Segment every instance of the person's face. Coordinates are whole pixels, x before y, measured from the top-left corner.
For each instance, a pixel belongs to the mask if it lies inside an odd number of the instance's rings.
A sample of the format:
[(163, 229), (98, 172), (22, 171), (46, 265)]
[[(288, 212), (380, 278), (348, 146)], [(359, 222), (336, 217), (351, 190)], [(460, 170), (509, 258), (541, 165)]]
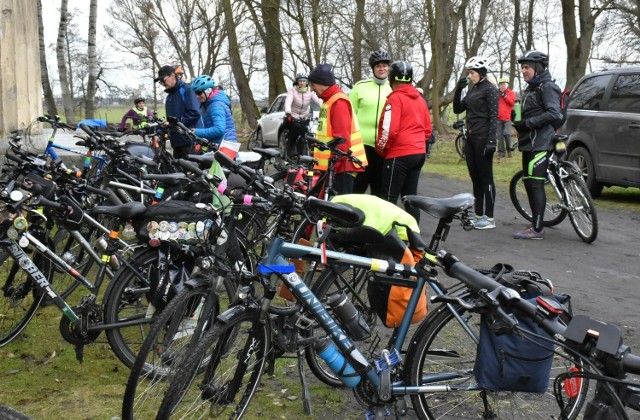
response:
[(525, 63), (524, 62), (521, 66), (521, 72), (523, 76), (523, 78), (526, 82), (530, 81), (534, 76), (535, 78), (535, 71), (532, 67)]
[(171, 89), (172, 88), (176, 85), (177, 81), (176, 75), (177, 74), (173, 73), (170, 75), (165, 77), (158, 82), (167, 89)]
[(195, 91), (195, 93), (200, 103), (204, 103), (207, 99), (207, 96), (206, 91)]
[(499, 88), (500, 92), (505, 92), (508, 87), (508, 83), (504, 83), (504, 82), (499, 84)]
[(386, 62), (379, 62), (374, 65), (373, 70), (375, 77), (379, 79), (384, 79), (388, 76), (389, 68), (389, 64)]
[(316, 93), (316, 95), (320, 95), (330, 87), (310, 82), (310, 87), (312, 91)]
[(300, 79), (297, 81), (299, 89), (300, 88), (306, 88), (308, 83), (307, 84), (307, 80), (303, 79)]
[(145, 104), (144, 102), (138, 102), (135, 104), (137, 108), (141, 110), (142, 109), (144, 108)]
[(471, 69), (467, 71), (467, 76), (472, 84), (477, 84), (480, 80), (480, 74), (476, 71)]

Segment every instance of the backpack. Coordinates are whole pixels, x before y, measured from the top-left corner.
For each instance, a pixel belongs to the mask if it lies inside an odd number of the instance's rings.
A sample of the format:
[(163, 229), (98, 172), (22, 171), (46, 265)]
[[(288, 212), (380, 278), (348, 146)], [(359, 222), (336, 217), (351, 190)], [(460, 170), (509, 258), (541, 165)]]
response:
[[(554, 130), (559, 130), (564, 124), (566, 120), (567, 116), (567, 110), (570, 99), (570, 92), (567, 88), (561, 92), (560, 97), (560, 109), (561, 117), (552, 123), (551, 124)], [(541, 88), (542, 84), (541, 84), (535, 89), (540, 92), (540, 96), (542, 96)]]

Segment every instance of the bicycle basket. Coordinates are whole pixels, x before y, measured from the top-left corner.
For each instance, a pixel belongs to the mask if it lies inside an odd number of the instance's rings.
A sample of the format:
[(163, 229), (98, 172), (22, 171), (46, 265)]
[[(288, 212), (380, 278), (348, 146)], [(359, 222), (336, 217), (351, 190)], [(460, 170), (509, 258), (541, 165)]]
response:
[(205, 241), (211, 237), (216, 237), (220, 230), (221, 222), (219, 214), (212, 208), (204, 204), (174, 200), (165, 202), (161, 202), (149, 207), (140, 218), (133, 221), (137, 237), (140, 242), (158, 246), (163, 241), (192, 244)]

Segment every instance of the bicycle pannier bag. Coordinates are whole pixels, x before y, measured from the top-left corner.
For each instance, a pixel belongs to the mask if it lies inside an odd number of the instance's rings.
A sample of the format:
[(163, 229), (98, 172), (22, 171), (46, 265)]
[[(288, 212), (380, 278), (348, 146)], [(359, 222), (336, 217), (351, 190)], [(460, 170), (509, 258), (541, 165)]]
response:
[(175, 242), (180, 243), (195, 243), (205, 240), (219, 228), (219, 216), (210, 208), (204, 205), (186, 201), (173, 200), (158, 203), (149, 207), (140, 219), (133, 221), (137, 237), (140, 242), (145, 243), (151, 240)]
[[(473, 371), (476, 380), (479, 386), (488, 390), (539, 393), (544, 393), (548, 389), (553, 357), (554, 345), (546, 341), (537, 339), (530, 336), (525, 337), (511, 332), (501, 333), (496, 331), (496, 324), (489, 316), (481, 315), (480, 338), (477, 348), (476, 360)], [(546, 285), (531, 278), (518, 279), (517, 275), (507, 276), (508, 280), (504, 281), (497, 280), (506, 285), (519, 291), (522, 298), (526, 299), (536, 305), (535, 298), (541, 295), (550, 296), (568, 306), (570, 297), (566, 295), (554, 295)], [(551, 338), (544, 330), (526, 316), (515, 314), (521, 328), (547, 338)]]

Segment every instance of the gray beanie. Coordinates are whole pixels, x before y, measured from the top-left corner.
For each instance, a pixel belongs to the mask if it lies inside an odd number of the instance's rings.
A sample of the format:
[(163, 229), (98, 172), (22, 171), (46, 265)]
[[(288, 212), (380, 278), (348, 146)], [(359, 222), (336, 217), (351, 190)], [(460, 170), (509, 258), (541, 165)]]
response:
[(335, 77), (332, 71), (332, 65), (324, 63), (323, 64), (319, 64), (309, 73), (308, 80), (313, 83), (325, 86), (332, 86), (335, 82)]

